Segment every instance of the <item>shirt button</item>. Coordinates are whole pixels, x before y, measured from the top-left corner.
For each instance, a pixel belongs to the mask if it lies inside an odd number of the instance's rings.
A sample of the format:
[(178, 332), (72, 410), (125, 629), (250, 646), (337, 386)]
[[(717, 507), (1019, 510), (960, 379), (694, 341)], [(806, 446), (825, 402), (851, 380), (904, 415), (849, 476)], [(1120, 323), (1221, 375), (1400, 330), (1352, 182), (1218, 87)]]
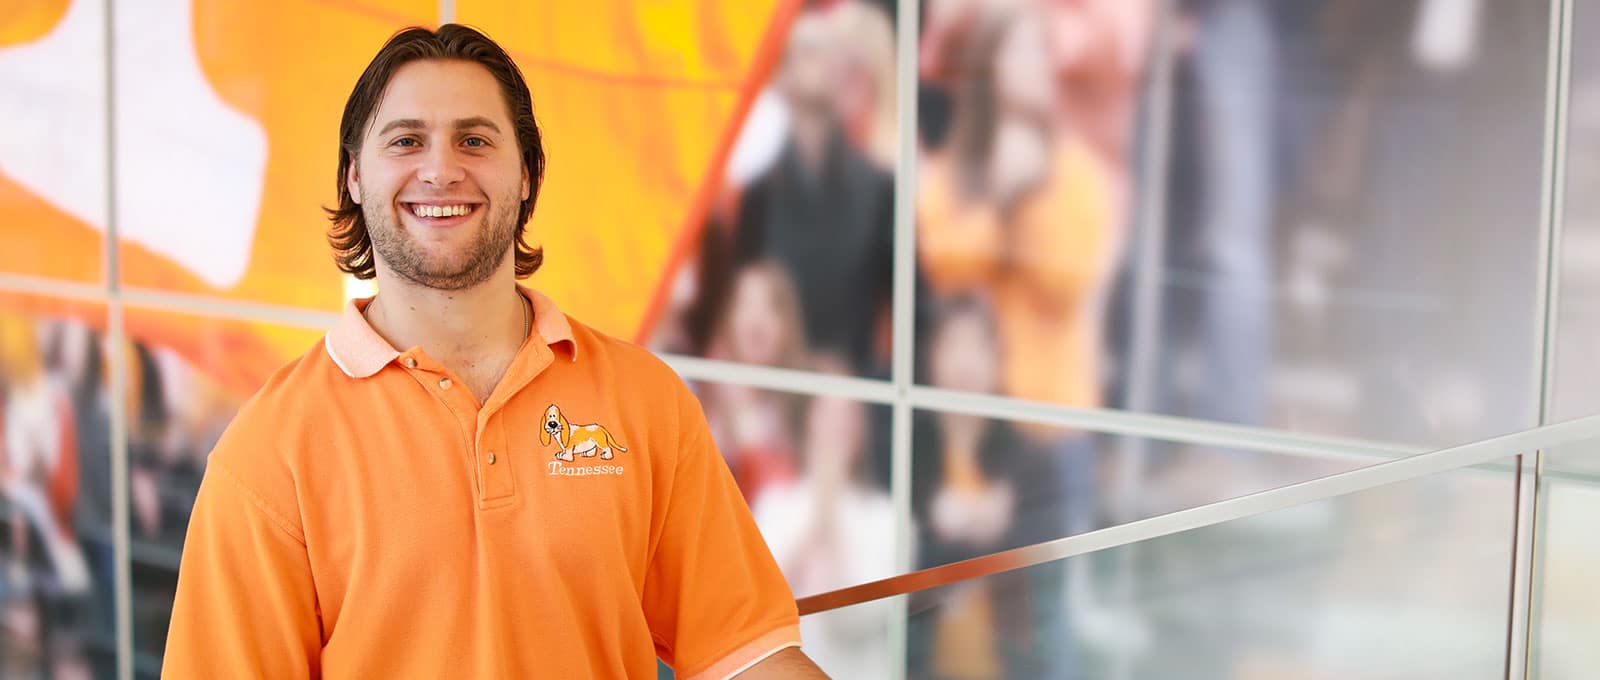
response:
[(495, 464), (496, 460), (496, 456), (494, 452), (489, 452), (487, 458), (488, 464), (491, 465)]
[(439, 387), (446, 390), (450, 389), (453, 383), (450, 378), (441, 378), (438, 383)]
[(414, 369), (417, 365), (417, 361), (412, 356), (406, 356), (403, 360), (404, 367)]

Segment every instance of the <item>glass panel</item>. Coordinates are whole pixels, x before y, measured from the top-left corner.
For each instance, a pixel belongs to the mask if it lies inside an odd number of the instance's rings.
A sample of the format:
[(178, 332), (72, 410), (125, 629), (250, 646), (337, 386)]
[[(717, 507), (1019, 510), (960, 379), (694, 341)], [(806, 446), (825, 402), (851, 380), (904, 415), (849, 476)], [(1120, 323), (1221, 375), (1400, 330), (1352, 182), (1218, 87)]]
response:
[(1445, 473), (953, 585), (913, 595), (909, 601), (907, 664), (910, 678), (1323, 679), (1504, 678), (1516, 498), (1513, 473), (1503, 469), (1469, 469)]
[[(890, 409), (835, 397), (807, 397), (714, 383), (693, 385), (703, 404), (716, 441), (739, 483), (768, 544), (798, 598), (896, 574), (896, 517), (888, 486)], [(894, 610), (883, 607), (864, 607), (854, 611), (804, 620), (801, 631), (807, 653), (836, 677), (873, 677), (886, 670), (892, 658), (887, 641)]]
[(130, 342), (122, 349), (127, 360), (128, 392), (124, 401), (128, 423), (130, 530), (135, 667), (139, 677), (153, 677), (159, 673), (188, 517), (211, 449), (241, 405), (277, 369), (307, 351), (323, 335), (319, 331), (134, 309), (127, 309), (126, 324)]
[[(920, 348), (932, 344), (946, 306), (978, 306), (995, 332), (985, 350), (998, 358), (998, 372), (987, 391), (1071, 406), (1107, 406), (1312, 432), (1427, 444), (1454, 443), (1530, 426), (1534, 419), (1535, 300), (1548, 3), (1218, 0), (1213, 2), (979, 3), (930, 1), (920, 38), (918, 237)], [(1159, 7), (1175, 8), (1167, 24), (1171, 50), (1155, 50)], [(1151, 80), (1170, 62), (1172, 78)]]
[(1600, 202), (1592, 189), (1600, 179), (1600, 6), (1585, 0), (1573, 2), (1567, 142), (1565, 212), (1557, 263), (1559, 279), (1555, 365), (1551, 411), (1554, 421), (1600, 412), (1600, 385), (1592, 359), (1593, 348), (1600, 344), (1600, 254)]
[[(1600, 319), (1595, 302), (1600, 296), (1600, 205), (1591, 189), (1600, 178), (1600, 52), (1600, 12), (1592, 1), (1573, 2), (1564, 219), (1557, 257), (1558, 291), (1550, 411), (1552, 420), (1559, 421), (1600, 412), (1600, 394), (1592, 361), (1593, 348), (1600, 344)], [(1600, 651), (1593, 643), (1600, 621), (1600, 595), (1592, 575), (1600, 566), (1600, 536), (1595, 533), (1593, 519), (1600, 510), (1600, 459), (1592, 442), (1545, 451), (1536, 528), (1529, 677), (1544, 680), (1575, 680), (1592, 676), (1600, 663)]]
[[(336, 311), (344, 300), (343, 280), (331, 261), (323, 209), (332, 200), (337, 160), (337, 130), (343, 106), (359, 74), (388, 36), (403, 25), (433, 23), (439, 7), (434, 0), (323, 3), (309, 0), (276, 3), (157, 3), (118, 1), (116, 6), (117, 94), (117, 217), (121, 281), (130, 286), (235, 298)], [(180, 187), (202, 187), (206, 190), (174, 193)]]
[(917, 528), (917, 567), (929, 567), (1201, 505), (1348, 470), (1375, 461), (1341, 460), (1245, 451), (1126, 436), (1109, 435), (946, 413), (916, 412), (913, 427), (913, 512)]
[(5, 294), (0, 296), (0, 677), (115, 677), (116, 664), (113, 535), (111, 518), (110, 395), (103, 340), (106, 316), (102, 305)]
[(1600, 450), (1592, 441), (1546, 451), (1535, 538), (1534, 595), (1529, 677), (1550, 680), (1589, 678), (1600, 665), (1600, 650), (1593, 644), (1600, 621), (1600, 589), (1595, 586), (1593, 575), (1600, 566), (1600, 536), (1594, 531), (1594, 518), (1600, 510)]
[[(584, 98), (544, 109), (574, 145), (594, 134), (632, 145), (616, 154), (595, 153), (593, 162), (551, 181), (596, 183), (577, 173), (593, 173), (612, 186), (621, 166), (624, 191), (631, 172), (645, 173), (644, 194), (601, 206), (571, 203), (589, 221), (629, 225), (615, 235), (592, 229), (543, 229), (546, 240), (583, 238), (586, 245), (561, 250), (599, 254), (600, 266), (625, 266), (654, 291), (641, 334), (655, 350), (799, 369), (815, 354), (838, 357), (854, 375), (888, 377), (897, 117), (895, 102), (895, 2), (855, 1), (808, 6), (791, 17), (788, 2), (738, 2), (739, 10), (713, 14), (685, 6), (672, 17), (639, 16), (639, 22), (684, 22), (687, 38), (659, 45), (650, 34), (616, 36), (637, 49), (614, 52), (638, 57), (613, 66), (630, 74), (649, 73), (648, 83), (606, 83), (603, 92), (590, 93), (602, 76), (568, 72), (535, 62), (530, 73), (555, 94), (571, 90)], [(593, 101), (601, 96), (627, 100), (626, 108), (649, 120), (593, 116)], [(592, 276), (571, 283), (604, 306), (616, 308), (612, 282), (595, 289)], [(655, 156), (665, 134), (692, 163)], [(554, 198), (538, 219), (560, 219), (566, 200)], [(580, 269), (597, 266), (593, 257), (551, 265)], [(725, 30), (686, 29), (709, 18)], [(671, 210), (647, 212), (656, 198), (666, 198)], [(710, 57), (728, 52), (721, 69)], [(561, 278), (544, 284), (555, 289), (568, 285)], [(684, 205), (685, 191), (693, 192), (694, 204)], [(677, 180), (662, 194), (663, 179)], [(683, 83), (690, 77), (716, 82)], [(607, 219), (607, 211), (628, 212)], [(560, 53), (559, 44), (542, 50)]]
[(105, 3), (98, 0), (57, 0), (8, 4), (0, 21), (0, 90), (6, 93), (0, 104), (0, 192), (0, 266), (0, 272), (91, 282), (102, 281), (103, 237), (108, 216), (107, 161), (107, 85), (105, 45)]

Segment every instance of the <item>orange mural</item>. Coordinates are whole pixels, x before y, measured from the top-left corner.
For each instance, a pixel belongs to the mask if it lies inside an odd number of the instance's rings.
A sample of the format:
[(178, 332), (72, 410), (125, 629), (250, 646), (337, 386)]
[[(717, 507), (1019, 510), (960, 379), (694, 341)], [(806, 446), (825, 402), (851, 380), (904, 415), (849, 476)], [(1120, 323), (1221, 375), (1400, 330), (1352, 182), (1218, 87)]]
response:
[(529, 228), (530, 241), (546, 247), (545, 267), (530, 280), (576, 316), (609, 333), (638, 340), (648, 333), (672, 266), (694, 240), (739, 125), (776, 59), (798, 0), (638, 3), (622, 1), (570, 3), (517, 3), (486, 0), (458, 1), (457, 20), (481, 28), (511, 51), (529, 81), (546, 144), (548, 163), (545, 187)]
[[(42, 90), (62, 122), (39, 121), (42, 130), (70, 123), (101, 135), (69, 139), (71, 130), (33, 135), (0, 158), (0, 237), (0, 271), (74, 281), (101, 281), (106, 220), (114, 218), (120, 283), (127, 287), (335, 312), (345, 301), (344, 279), (331, 263), (322, 208), (333, 201), (337, 125), (346, 96), (366, 62), (391, 34), (406, 25), (435, 25), (437, 1), (288, 0), (280, 3), (239, 3), (222, 0), (117, 5), (114, 106), (108, 106), (104, 54), (105, 14), (102, 2), (29, 2), (0, 20), (0, 81), (53, 67), (77, 89)], [(580, 318), (610, 333), (635, 339), (648, 331), (666, 276), (693, 241), (740, 123), (776, 56), (799, 0), (542, 3), (467, 0), (457, 3), (457, 20), (484, 30), (512, 51), (530, 82), (547, 146), (549, 169), (528, 240), (547, 249), (546, 267), (530, 281)], [(304, 333), (249, 326), (229, 327), (227, 363), (198, 346), (199, 324), (133, 310), (126, 318), (130, 337), (180, 350), (232, 389), (252, 389), (275, 367), (305, 349)], [(73, 163), (40, 165), (57, 147), (72, 143)], [(107, 111), (114, 111), (115, 155), (104, 137)], [(7, 58), (31, 63), (7, 71)]]
[[(0, 79), (9, 94), (0, 101), (0, 119), (8, 122), (0, 136), (0, 179), (0, 237), (7, 245), (0, 249), (0, 272), (87, 282), (101, 281), (104, 257), (101, 231), (106, 215), (107, 176), (104, 137), (106, 126), (103, 8), (99, 4), (66, 0), (23, 0), (10, 2), (0, 17)], [(13, 150), (30, 143), (34, 152), (20, 159)], [(78, 115), (60, 115), (62, 107), (75, 111)], [(53, 186), (53, 198), (40, 195)], [(75, 54), (77, 59), (52, 58)]]
[(70, 0), (12, 0), (5, 15), (0, 17), (0, 47), (20, 44), (34, 41), (45, 36), (58, 25), (66, 13), (70, 4)]

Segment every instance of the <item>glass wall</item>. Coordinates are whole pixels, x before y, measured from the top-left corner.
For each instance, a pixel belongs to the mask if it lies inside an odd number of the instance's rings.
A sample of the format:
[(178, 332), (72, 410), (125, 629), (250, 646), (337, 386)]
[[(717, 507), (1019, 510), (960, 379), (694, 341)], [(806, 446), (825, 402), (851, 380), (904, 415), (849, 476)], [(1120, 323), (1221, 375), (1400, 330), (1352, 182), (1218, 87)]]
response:
[(0, 294), (0, 452), (0, 573), (0, 677), (109, 677), (115, 668), (117, 650), (115, 630), (110, 410), (117, 399), (110, 388), (103, 342), (107, 319), (103, 304), (37, 296)]
[[(1193, 678), (1198, 679), (1337, 678), (1506, 678), (1508, 669), (1506, 640), (1513, 546), (1511, 530), (1516, 506), (1514, 472), (1510, 458), (1496, 465), (1450, 471), (1007, 572), (977, 577), (908, 596), (908, 678)], [(838, 677), (865, 677), (826, 667)], [(1574, 643), (1586, 629), (1571, 627)], [(1592, 652), (1589, 663), (1571, 667), (1593, 671)], [(849, 606), (826, 615), (852, 612)]]
[[(1551, 420), (1565, 420), (1593, 413), (1600, 407), (1591, 351), (1600, 340), (1600, 315), (1595, 307), (1600, 295), (1600, 207), (1591, 190), (1600, 177), (1600, 44), (1600, 6), (1588, 0), (1577, 0), (1572, 7), (1569, 99), (1564, 154), (1566, 170), (1558, 246), (1551, 263), (1555, 280), (1554, 341), (1546, 398)], [(1590, 633), (1600, 625), (1600, 592), (1587, 577), (1590, 567), (1600, 563), (1600, 542), (1585, 520), (1600, 509), (1600, 464), (1591, 444), (1564, 447), (1546, 452), (1535, 553), (1537, 561), (1531, 630), (1530, 676), (1558, 680), (1590, 676), (1599, 663)]]
[[(580, 321), (666, 356), (702, 400), (718, 445), (800, 597), (1276, 488), (1399, 456), (1595, 413), (1600, 399), (1587, 351), (1600, 340), (1600, 211), (1589, 196), (1600, 124), (1600, 14), (1589, 0), (711, 0), (550, 2), (399, 0), (147, 3), (130, 0), (23, 0), (0, 11), (0, 126), (0, 520), (0, 676), (157, 676), (187, 517), (206, 454), (238, 407), (279, 367), (314, 346), (349, 298), (375, 292), (332, 266), (324, 208), (336, 204), (337, 126), (347, 95), (371, 56), (399, 27), (457, 21), (480, 27), (505, 46), (530, 82), (549, 162), (527, 241), (545, 248), (546, 265), (528, 281)], [(1506, 604), (1527, 579), (1508, 570), (1530, 539), (1529, 505), (1509, 470), (1473, 469), (1046, 565), (942, 591), (809, 617), (804, 632), (813, 655), (842, 677), (1389, 677), (1497, 677), (1507, 665)], [(1550, 678), (1587, 675), (1591, 593), (1573, 569), (1595, 555), (1576, 516), (1592, 505), (1585, 456), (1547, 454), (1538, 503), (1532, 659)]]

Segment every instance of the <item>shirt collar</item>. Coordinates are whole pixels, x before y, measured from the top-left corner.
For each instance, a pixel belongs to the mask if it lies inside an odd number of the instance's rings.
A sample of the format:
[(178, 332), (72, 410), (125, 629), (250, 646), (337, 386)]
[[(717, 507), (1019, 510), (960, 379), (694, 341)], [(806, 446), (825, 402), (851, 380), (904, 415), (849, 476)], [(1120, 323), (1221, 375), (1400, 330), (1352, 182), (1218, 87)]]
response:
[[(362, 312), (374, 297), (349, 300), (336, 325), (327, 333), (324, 344), (329, 357), (347, 375), (353, 378), (365, 378), (375, 374), (402, 354), (372, 329)], [(566, 342), (572, 361), (576, 360), (576, 343), (569, 321), (553, 301), (542, 293), (518, 284), (517, 291), (531, 302), (534, 319), (534, 332), (550, 346)]]

